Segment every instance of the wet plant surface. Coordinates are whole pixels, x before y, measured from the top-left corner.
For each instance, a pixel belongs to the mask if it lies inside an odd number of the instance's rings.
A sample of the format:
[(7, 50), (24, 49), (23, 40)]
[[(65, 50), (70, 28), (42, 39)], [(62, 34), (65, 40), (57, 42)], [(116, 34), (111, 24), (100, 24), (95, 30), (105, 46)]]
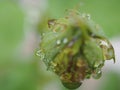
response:
[(57, 19), (53, 19), (48, 21), (48, 29), (45, 30), (47, 31), (40, 31), (43, 33), (41, 37), (40, 50), (37, 51), (37, 55), (39, 56), (41, 60), (43, 60), (47, 67), (47, 69), (53, 72), (57, 75), (58, 75), (62, 83), (66, 88), (71, 89), (75, 89), (81, 86), (81, 85), (84, 80), (84, 79), (88, 79), (92, 77), (91, 76), (96, 79), (98, 79), (102, 76), (102, 72), (101, 70), (104, 65), (105, 61), (113, 59), (115, 63), (115, 61), (114, 50), (111, 44), (105, 36), (101, 29), (99, 25), (94, 23), (91, 19), (90, 15), (88, 14), (82, 14), (75, 10), (69, 10), (67, 15), (63, 18)]

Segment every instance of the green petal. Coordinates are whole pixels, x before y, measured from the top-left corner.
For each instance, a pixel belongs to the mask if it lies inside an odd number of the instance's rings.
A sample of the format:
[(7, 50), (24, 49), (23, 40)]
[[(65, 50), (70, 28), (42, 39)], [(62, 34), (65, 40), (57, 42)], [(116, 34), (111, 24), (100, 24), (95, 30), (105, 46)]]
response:
[(88, 63), (88, 64), (91, 68), (95, 68), (97, 66), (95, 65), (97, 62), (98, 66), (104, 63), (103, 59), (102, 50), (101, 49), (95, 42), (91, 41), (86, 41), (84, 47), (84, 51), (83, 52), (86, 59)]

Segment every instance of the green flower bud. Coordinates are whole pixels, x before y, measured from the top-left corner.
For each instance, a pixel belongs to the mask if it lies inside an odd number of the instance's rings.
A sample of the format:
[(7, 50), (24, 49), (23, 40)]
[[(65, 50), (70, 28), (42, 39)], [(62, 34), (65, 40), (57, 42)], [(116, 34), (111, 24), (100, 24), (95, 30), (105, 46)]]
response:
[(71, 10), (65, 18), (55, 19), (53, 19), (48, 21), (48, 30), (44, 31), (44, 35), (42, 35), (40, 46), (40, 50), (38, 51), (37, 55), (40, 56), (40, 59), (43, 60), (46, 65), (48, 69), (55, 73), (57, 75), (58, 75), (63, 85), (67, 88), (71, 89), (75, 89), (79, 87), (84, 79), (89, 79), (91, 76), (96, 79), (100, 78), (102, 74), (101, 70), (104, 65), (105, 60), (114, 59), (115, 62), (114, 50), (112, 46), (108, 40), (105, 37), (102, 31), (102, 29), (91, 20), (89, 15), (85, 14), (78, 13), (78, 12), (73, 10), (72, 12)]

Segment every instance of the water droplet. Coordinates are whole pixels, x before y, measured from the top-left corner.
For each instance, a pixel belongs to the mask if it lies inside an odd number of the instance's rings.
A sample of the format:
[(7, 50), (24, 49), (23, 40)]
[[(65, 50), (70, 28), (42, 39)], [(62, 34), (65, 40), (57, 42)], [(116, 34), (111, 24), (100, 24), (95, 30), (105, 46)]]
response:
[(48, 70), (52, 70), (54, 73), (56, 70), (57, 63), (56, 63), (52, 61), (51, 61), (49, 65)]
[(66, 82), (62, 81), (62, 83), (64, 86), (65, 87), (69, 89), (76, 89), (80, 87), (82, 83), (80, 82)]
[(83, 13), (82, 16), (83, 18), (87, 18), (89, 21), (91, 18), (90, 14), (87, 14)]
[(89, 21), (91, 18), (90, 14), (87, 14), (86, 16)]
[(62, 44), (61, 43), (61, 40), (57, 40), (56, 43), (58, 45)]
[(65, 45), (68, 41), (68, 39), (66, 38), (65, 39), (64, 37), (63, 42)]
[(109, 46), (108, 43), (102, 40), (100, 40), (100, 45), (108, 47)]
[(102, 61), (104, 60), (98, 60), (100, 61), (96, 61), (94, 65), (94, 68), (97, 68), (101, 66), (101, 64), (102, 66), (104, 62)]
[(36, 54), (36, 55), (40, 57), (41, 60), (43, 60), (45, 56), (45, 54), (41, 51), (43, 50), (38, 50)]
[(102, 75), (102, 71), (100, 70), (96, 70), (92, 76), (94, 79), (99, 79)]
[(55, 21), (57, 20), (54, 19), (50, 19), (52, 20), (48, 20), (48, 26), (50, 29), (52, 25), (53, 27), (55, 25)]

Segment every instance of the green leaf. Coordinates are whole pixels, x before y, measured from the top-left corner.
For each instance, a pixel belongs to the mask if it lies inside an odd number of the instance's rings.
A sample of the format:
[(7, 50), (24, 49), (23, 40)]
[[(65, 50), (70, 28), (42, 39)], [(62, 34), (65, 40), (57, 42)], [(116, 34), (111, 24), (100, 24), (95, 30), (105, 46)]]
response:
[[(98, 67), (100, 65), (104, 63), (103, 59), (102, 50), (101, 49), (95, 42), (91, 41), (85, 41), (84, 49), (83, 52), (85, 57), (87, 61), (89, 66), (92, 68)], [(96, 65), (97, 62), (97, 67)]]

